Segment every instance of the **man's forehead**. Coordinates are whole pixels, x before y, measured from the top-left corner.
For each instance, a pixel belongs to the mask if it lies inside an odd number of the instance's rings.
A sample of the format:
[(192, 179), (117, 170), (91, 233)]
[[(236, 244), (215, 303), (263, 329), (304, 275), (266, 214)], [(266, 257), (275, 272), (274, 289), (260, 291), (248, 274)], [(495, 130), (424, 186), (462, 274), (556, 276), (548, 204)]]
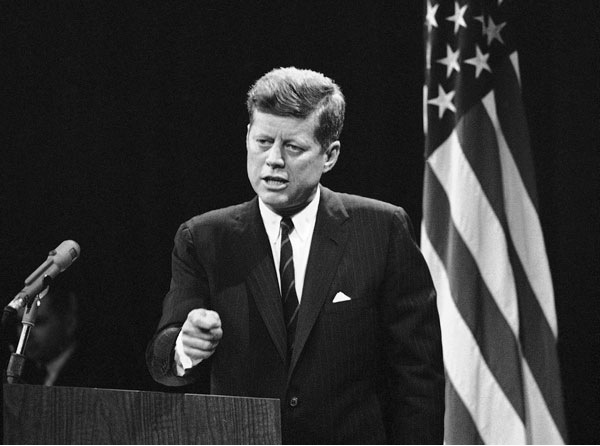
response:
[(313, 136), (317, 124), (315, 115), (313, 114), (305, 118), (299, 118), (291, 116), (283, 116), (262, 112), (255, 110), (253, 115), (253, 119), (250, 124), (251, 128), (256, 131), (261, 131), (281, 133), (285, 134), (287, 136), (291, 136), (309, 133)]

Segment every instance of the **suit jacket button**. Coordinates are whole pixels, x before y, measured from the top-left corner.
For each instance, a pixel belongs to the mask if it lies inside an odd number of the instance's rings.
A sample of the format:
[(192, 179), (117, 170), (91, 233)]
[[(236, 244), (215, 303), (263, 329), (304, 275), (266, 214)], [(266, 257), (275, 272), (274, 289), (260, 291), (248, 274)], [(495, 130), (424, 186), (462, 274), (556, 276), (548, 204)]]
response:
[(292, 407), (296, 407), (298, 404), (298, 398), (296, 397), (292, 397), (289, 402), (289, 405)]

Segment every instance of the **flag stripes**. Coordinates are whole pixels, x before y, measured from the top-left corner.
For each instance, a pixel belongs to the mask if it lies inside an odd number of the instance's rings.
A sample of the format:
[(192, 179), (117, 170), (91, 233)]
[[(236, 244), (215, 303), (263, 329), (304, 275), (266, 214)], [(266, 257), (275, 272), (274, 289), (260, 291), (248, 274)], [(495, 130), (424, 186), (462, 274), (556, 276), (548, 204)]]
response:
[[(545, 410), (547, 405), (555, 424), (565, 433), (566, 429), (562, 415), (562, 394), (559, 376), (557, 352), (555, 346), (557, 327), (551, 278), (539, 219), (533, 201), (528, 198), (536, 191), (533, 183), (533, 191), (527, 190), (508, 145), (501, 127), (507, 129), (507, 134), (511, 134), (510, 117), (509, 124), (500, 125), (493, 96), (491, 92), (483, 100), (486, 111), (495, 127), (495, 137), (498, 142), (503, 178), (503, 190), (509, 205), (505, 206), (509, 235), (508, 239), (510, 248), (509, 259), (516, 277), (520, 317), (522, 333), (520, 337), (523, 353), (535, 379), (536, 385), (543, 389), (542, 395), (548, 395), (540, 410)], [(511, 116), (505, 109), (502, 117)], [(552, 369), (549, 374), (548, 367)]]
[[(446, 412), (453, 417), (446, 424), (446, 437), (454, 439), (454, 442), (458, 444), (467, 444), (480, 445), (484, 443), (480, 436), (474, 421), (454, 387), (451, 380), (448, 380), (446, 388)], [(453, 429), (449, 433), (448, 429)], [(448, 414), (445, 418), (449, 419)]]
[[(446, 442), (452, 444), (475, 444), (480, 436), (484, 443), (517, 444), (525, 444), (525, 431), (523, 421), (490, 370), (481, 352), (480, 347), (471, 330), (466, 324), (452, 297), (451, 288), (445, 267), (427, 238), (427, 231), (422, 231), (421, 245), (433, 277), (438, 297), (438, 308), (443, 329), (442, 336), (444, 362), (450, 386), (452, 386), (471, 417), (466, 419), (448, 409), (455, 402), (447, 403), (446, 414)], [(468, 431), (463, 431), (463, 427), (469, 427), (469, 419), (474, 421), (475, 429), (471, 434), (478, 434), (472, 438), (465, 438)], [(493, 418), (500, 422), (492, 423)], [(453, 432), (457, 436), (450, 436)]]
[[(431, 238), (431, 244), (440, 247), (436, 253), (444, 268), (450, 269), (451, 265), (460, 265), (460, 269), (445, 279), (448, 283), (449, 290), (446, 296), (453, 299), (461, 317), (470, 330), (476, 341), (482, 357), (520, 418), (525, 419), (523, 392), (520, 379), (520, 363), (519, 346), (516, 338), (480, 274), (474, 259), (453, 224), (435, 227), (427, 221), (423, 232)], [(450, 222), (449, 204), (442, 187), (428, 168), (426, 175), (428, 192), (437, 199), (431, 203), (436, 209), (436, 222)], [(447, 361), (455, 361), (453, 355)], [(458, 343), (460, 348), (461, 339), (457, 338)], [(445, 321), (442, 317), (442, 330)], [(443, 301), (439, 296), (438, 301)], [(457, 364), (462, 367), (461, 362)]]
[[(541, 392), (538, 386), (538, 382), (531, 372), (527, 362), (524, 362), (524, 373), (526, 386), (527, 404), (527, 412), (529, 421), (527, 434), (529, 444), (563, 444), (566, 437), (566, 427), (561, 419), (556, 418), (557, 412), (551, 413), (550, 409), (556, 409), (557, 405), (555, 403), (551, 408), (547, 403), (549, 400)], [(550, 375), (553, 375), (552, 370), (550, 370)]]
[[(448, 287), (448, 292), (442, 296), (452, 299), (462, 319), (475, 339), (481, 356), (491, 373), (502, 389), (517, 415), (523, 420), (525, 419), (523, 391), (520, 379), (520, 359), (518, 343), (515, 336), (478, 271), (475, 261), (453, 224), (434, 227), (435, 222), (439, 223), (451, 221), (449, 213), (449, 203), (441, 185), (431, 171), (426, 168), (427, 196), (436, 198), (435, 202), (428, 203), (436, 209), (436, 220), (424, 222), (423, 235), (431, 235), (431, 242), (421, 246), (425, 253), (429, 253), (429, 245), (439, 246), (434, 260), (441, 262), (445, 278), (441, 286)], [(452, 265), (461, 265), (451, 276), (447, 277), (445, 271), (450, 269)], [(456, 349), (460, 348), (462, 340), (449, 335), (448, 343), (458, 341)], [(445, 358), (445, 364), (456, 361), (455, 355)], [(438, 295), (438, 308), (443, 301), (437, 286)], [(460, 360), (456, 366), (461, 367), (465, 364)], [(436, 274), (432, 274), (435, 280)]]
[[(510, 205), (505, 208), (511, 235), (520, 258), (527, 271), (527, 275), (537, 296), (545, 315), (546, 321), (551, 324), (553, 335), (557, 337), (557, 329), (552, 282), (537, 210), (537, 192), (533, 175), (533, 163), (527, 142), (529, 138), (526, 128), (524, 128), (525, 116), (521, 100), (513, 94), (505, 93), (503, 88), (496, 88), (497, 94), (505, 94), (498, 107), (490, 94), (483, 99), (483, 103), (496, 129), (496, 137), (499, 144), (503, 176), (503, 185), (504, 193)], [(517, 76), (510, 70), (505, 71), (501, 68), (498, 74), (504, 82), (500, 84), (510, 83), (510, 78)]]
[(513, 158), (521, 180), (524, 184), (524, 190), (534, 205), (536, 212), (538, 207), (537, 198), (537, 188), (535, 182), (533, 161), (529, 145), (530, 138), (526, 123), (526, 115), (522, 104), (517, 53), (513, 52), (507, 60), (501, 61), (495, 69), (495, 75), (500, 80), (495, 86), (496, 97), (501, 98), (496, 105), (496, 110), (503, 127), (502, 135), (506, 138), (507, 146)]
[(447, 381), (445, 428), (445, 443), (476, 444), (565, 443), (566, 437), (556, 342), (558, 333), (552, 283), (538, 211), (537, 194), (525, 114), (520, 95), (520, 78), (517, 53), (509, 49), (511, 42), (503, 3), (474, 0), (451, 2), (429, 0), (426, 4), (426, 83), (424, 87), (424, 126), (426, 134), (423, 209), (421, 245), (437, 289)]
[[(501, 163), (495, 138), (495, 130), (492, 122), (486, 113), (482, 104), (478, 103), (462, 117), (456, 126), (456, 133), (458, 138), (460, 149), (463, 153), (471, 169), (476, 181), (484, 194), (500, 226), (505, 226), (504, 197), (502, 186), (502, 178)], [(473, 127), (478, 129), (477, 133), (470, 132)], [(491, 92), (488, 96), (494, 95)]]
[(471, 253), (482, 277), (507, 322), (517, 337), (519, 328), (518, 311), (513, 275), (507, 257), (507, 248), (502, 228), (474, 173), (463, 152), (455, 131), (448, 140), (437, 149), (427, 160), (427, 165), (432, 169), (448, 197), (452, 222)]

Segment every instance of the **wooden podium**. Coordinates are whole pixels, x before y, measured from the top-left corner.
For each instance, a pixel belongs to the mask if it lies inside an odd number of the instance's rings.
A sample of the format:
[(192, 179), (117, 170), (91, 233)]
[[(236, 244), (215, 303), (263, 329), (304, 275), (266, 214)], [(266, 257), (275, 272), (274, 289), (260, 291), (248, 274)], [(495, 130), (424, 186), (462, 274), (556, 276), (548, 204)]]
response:
[(20, 384), (3, 384), (3, 418), (4, 444), (281, 444), (280, 403), (278, 399), (266, 399), (137, 391), (65, 387), (49, 387)]

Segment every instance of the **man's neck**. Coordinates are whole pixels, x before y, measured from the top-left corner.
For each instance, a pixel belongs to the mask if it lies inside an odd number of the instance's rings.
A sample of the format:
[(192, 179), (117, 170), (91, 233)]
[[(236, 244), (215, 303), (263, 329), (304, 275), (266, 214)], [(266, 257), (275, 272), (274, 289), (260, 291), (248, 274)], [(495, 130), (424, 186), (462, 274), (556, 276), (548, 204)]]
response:
[(275, 209), (263, 202), (259, 196), (259, 201), (271, 211), (280, 216), (284, 218), (288, 217), (292, 217), (301, 212), (312, 203), (320, 192), (320, 185), (317, 185), (314, 191), (309, 198), (304, 202), (294, 207), (283, 209)]

